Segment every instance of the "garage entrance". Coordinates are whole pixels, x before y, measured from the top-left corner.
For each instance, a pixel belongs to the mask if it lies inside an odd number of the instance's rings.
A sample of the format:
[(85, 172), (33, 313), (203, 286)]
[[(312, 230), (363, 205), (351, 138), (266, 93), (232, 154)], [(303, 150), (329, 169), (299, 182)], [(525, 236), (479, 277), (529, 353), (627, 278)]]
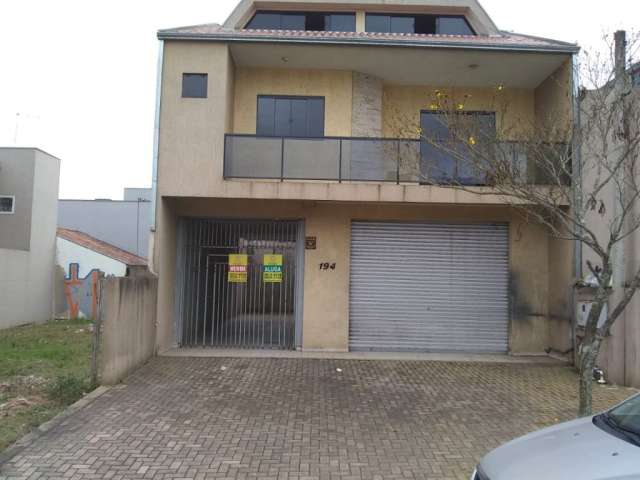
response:
[(437, 351), (506, 353), (508, 349), (508, 226), (503, 224), (461, 224), (353, 222), (351, 240), (350, 306), (349, 343), (351, 350), (406, 351)]
[(303, 253), (300, 237), (303, 233), (300, 223), (295, 221), (255, 221), (184, 218), (179, 223), (177, 287), (176, 292), (176, 335), (180, 346), (209, 346), (231, 348), (250, 348), (293, 349), (301, 343), (300, 332), (301, 300), (298, 296), (301, 291), (298, 284), (303, 277), (301, 269), (303, 264), (299, 259)]

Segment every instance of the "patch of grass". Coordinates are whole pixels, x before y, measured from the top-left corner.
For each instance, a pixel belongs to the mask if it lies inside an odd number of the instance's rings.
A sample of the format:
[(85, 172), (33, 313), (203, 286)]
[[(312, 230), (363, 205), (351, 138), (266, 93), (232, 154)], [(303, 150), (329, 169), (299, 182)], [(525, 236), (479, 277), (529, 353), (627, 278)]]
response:
[(15, 441), (33, 429), (49, 420), (62, 411), (64, 407), (57, 405), (48, 405), (34, 405), (33, 407), (21, 409), (0, 418), (0, 452), (9, 446)]
[(89, 384), (87, 379), (76, 377), (72, 375), (68, 375), (64, 376), (59, 376), (53, 381), (47, 385), (47, 394), (50, 400), (63, 405), (69, 405), (80, 399), (89, 389)]
[(91, 322), (87, 320), (55, 320), (41, 325), (29, 325), (12, 328), (0, 331), (0, 356), (3, 360), (0, 364), (0, 379), (18, 375), (26, 376), (33, 375), (51, 378), (60, 375), (69, 374), (82, 375), (88, 373), (91, 348), (91, 339), (89, 328)]
[(33, 428), (50, 419), (90, 390), (91, 322), (87, 320), (56, 320), (40, 325), (28, 325), (0, 331), (0, 451)]

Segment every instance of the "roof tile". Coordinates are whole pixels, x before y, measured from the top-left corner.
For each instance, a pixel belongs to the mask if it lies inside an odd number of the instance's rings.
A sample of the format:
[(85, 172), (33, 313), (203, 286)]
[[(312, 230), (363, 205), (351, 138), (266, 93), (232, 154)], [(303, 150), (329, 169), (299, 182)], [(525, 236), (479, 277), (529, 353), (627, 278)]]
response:
[(218, 38), (263, 39), (275, 38), (285, 40), (314, 39), (318, 40), (387, 41), (405, 41), (415, 44), (435, 45), (442, 44), (474, 44), (479, 46), (498, 47), (537, 47), (577, 49), (575, 44), (503, 31), (500, 35), (460, 35), (363, 32), (304, 31), (259, 29), (244, 29), (236, 30), (227, 28), (214, 23), (161, 30), (157, 33), (160, 38), (183, 37), (214, 37)]
[(147, 265), (147, 260), (143, 258), (95, 238), (85, 233), (75, 230), (61, 228), (57, 228), (57, 236), (76, 244), (121, 262), (129, 266), (143, 266)]

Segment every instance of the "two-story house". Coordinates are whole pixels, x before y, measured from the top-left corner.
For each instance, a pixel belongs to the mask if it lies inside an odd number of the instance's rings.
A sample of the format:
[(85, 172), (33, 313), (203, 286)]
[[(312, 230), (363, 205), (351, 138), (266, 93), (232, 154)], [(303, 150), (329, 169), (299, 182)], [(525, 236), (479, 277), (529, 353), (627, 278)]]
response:
[[(155, 214), (149, 263), (159, 277), (158, 314), (158, 349), (199, 346), (347, 351), (414, 351), (540, 353), (549, 347), (565, 350), (571, 343), (570, 287), (573, 276), (572, 244), (551, 237), (542, 225), (530, 223), (497, 195), (483, 195), (450, 186), (452, 177), (488, 193), (483, 179), (464, 176), (442, 152), (435, 153), (420, 133), (442, 126), (432, 99), (442, 92), (464, 99), (464, 114), (481, 116), (502, 140), (516, 144), (539, 131), (536, 127), (548, 121), (573, 122), (573, 60), (578, 48), (571, 44), (499, 30), (477, 0), (292, 0), (264, 1), (242, 0), (223, 25), (211, 24), (161, 30), (154, 163)], [(526, 155), (513, 160), (528, 168)]]

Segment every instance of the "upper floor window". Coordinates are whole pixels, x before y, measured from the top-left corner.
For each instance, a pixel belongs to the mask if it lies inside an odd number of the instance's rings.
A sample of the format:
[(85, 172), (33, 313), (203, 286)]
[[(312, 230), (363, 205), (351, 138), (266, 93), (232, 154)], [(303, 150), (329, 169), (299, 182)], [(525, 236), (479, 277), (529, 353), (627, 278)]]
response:
[(207, 98), (207, 91), (208, 75), (201, 73), (184, 73), (182, 80), (182, 98)]
[(335, 31), (354, 32), (356, 28), (356, 24), (355, 13), (332, 13), (310, 12), (260, 12), (259, 10), (249, 22), (246, 27), (248, 29), (262, 29), (285, 30), (310, 31)]
[(15, 196), (0, 195), (0, 214), (13, 214), (15, 211)]
[(423, 15), (391, 14), (366, 14), (365, 28), (367, 32), (396, 33), (439, 34), (475, 35), (475, 33), (463, 16)]
[[(458, 182), (465, 185), (482, 185), (486, 183), (486, 178), (480, 178), (473, 162), (466, 163), (459, 160), (473, 154), (469, 150), (469, 144), (463, 141), (451, 131), (452, 127), (456, 129), (458, 121), (451, 125), (452, 117), (436, 111), (422, 111), (420, 119), (423, 134), (421, 140), (421, 171), (423, 178), (438, 183), (449, 183)], [(496, 137), (496, 123), (495, 112), (456, 112), (456, 116), (461, 115), (459, 123), (467, 127), (462, 130), (477, 131), (477, 142)]]
[(257, 135), (289, 137), (324, 137), (324, 97), (267, 96), (260, 96), (258, 98), (257, 111), (257, 122), (256, 131)]

